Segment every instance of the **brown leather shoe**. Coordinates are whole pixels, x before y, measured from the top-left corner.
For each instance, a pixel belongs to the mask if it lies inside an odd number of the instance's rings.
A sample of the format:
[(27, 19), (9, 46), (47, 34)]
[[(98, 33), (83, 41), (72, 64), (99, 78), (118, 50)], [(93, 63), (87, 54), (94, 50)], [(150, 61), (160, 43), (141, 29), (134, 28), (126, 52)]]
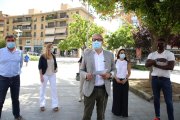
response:
[(45, 107), (40, 107), (40, 111), (43, 111), (41, 112), (45, 111)]
[(60, 108), (56, 107), (54, 108), (53, 109), (54, 113), (55, 112), (59, 111), (59, 109)]

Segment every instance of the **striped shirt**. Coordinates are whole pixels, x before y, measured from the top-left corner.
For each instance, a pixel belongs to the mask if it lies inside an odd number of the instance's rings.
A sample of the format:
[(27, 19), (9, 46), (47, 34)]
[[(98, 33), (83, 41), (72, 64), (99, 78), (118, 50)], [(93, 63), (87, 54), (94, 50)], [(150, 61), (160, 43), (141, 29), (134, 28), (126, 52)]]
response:
[(9, 50), (6, 46), (5, 48), (1, 48), (0, 51), (0, 75), (6, 77), (11, 77), (19, 75), (21, 73), (21, 69), (23, 62), (23, 55), (21, 50), (19, 50), (15, 49), (13, 52), (9, 51)]

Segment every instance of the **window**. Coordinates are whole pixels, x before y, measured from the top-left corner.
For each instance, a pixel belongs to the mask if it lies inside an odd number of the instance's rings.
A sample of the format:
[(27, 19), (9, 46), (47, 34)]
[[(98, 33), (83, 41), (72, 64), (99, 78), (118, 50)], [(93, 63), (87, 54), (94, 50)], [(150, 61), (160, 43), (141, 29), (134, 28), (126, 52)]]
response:
[(34, 31), (36, 28), (36, 23), (34, 26)]
[(50, 22), (49, 24), (48, 22), (48, 28), (50, 28), (54, 27), (54, 22)]
[(66, 26), (66, 21), (61, 21), (60, 24), (61, 28), (63, 26)]
[(27, 40), (26, 41), (26, 45), (31, 45), (31, 40), (29, 39)]
[(41, 37), (43, 37), (43, 32), (41, 32)]
[(19, 39), (19, 44), (22, 44), (22, 39)]
[(68, 16), (67, 15), (65, 11), (64, 13), (60, 13), (60, 18), (64, 18)]
[(36, 32), (34, 32), (34, 37), (36, 37)]
[(41, 29), (44, 29), (44, 27), (42, 23), (41, 25)]
[(41, 19), (41, 21), (44, 21), (44, 16), (42, 16)]

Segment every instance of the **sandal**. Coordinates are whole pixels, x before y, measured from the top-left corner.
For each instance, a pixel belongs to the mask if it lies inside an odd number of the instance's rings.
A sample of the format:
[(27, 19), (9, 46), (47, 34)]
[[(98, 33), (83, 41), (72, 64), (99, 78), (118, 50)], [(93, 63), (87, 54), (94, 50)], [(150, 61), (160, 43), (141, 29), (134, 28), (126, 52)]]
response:
[(43, 111), (41, 112), (45, 111), (45, 107), (40, 107), (40, 111)]

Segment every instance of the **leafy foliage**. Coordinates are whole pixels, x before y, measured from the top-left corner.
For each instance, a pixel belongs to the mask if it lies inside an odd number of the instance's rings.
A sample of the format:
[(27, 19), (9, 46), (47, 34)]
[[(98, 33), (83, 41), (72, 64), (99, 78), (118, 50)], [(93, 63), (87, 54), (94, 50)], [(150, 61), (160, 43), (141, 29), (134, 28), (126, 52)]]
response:
[[(82, 48), (82, 49), (86, 47), (87, 37), (87, 33), (88, 31), (88, 36), (90, 36), (91, 36), (96, 33), (101, 34), (105, 31), (104, 30), (102, 27), (98, 27), (96, 24), (92, 23), (91, 22), (84, 19), (80, 16), (76, 14), (72, 17), (74, 18), (74, 22), (70, 23), (68, 27), (69, 33), (68, 37), (65, 40), (61, 41), (60, 41), (59, 45), (58, 45), (61, 50), (68, 50), (76, 48)], [(89, 42), (90, 37), (89, 37), (88, 42)]]
[(166, 38), (168, 38), (170, 34), (174, 33), (175, 34), (179, 33), (180, 31), (180, 7), (180, 1), (178, 0), (82, 0), (86, 2), (87, 2), (91, 5), (99, 12), (103, 14), (115, 14), (117, 10), (118, 12), (119, 10), (119, 4), (122, 4), (124, 8), (124, 12), (132, 12), (136, 13), (136, 14), (143, 25), (147, 26), (150, 31), (153, 35), (153, 40), (159, 37), (160, 36)]
[(6, 43), (2, 36), (0, 34), (0, 48), (2, 48), (6, 46)]
[(107, 48), (112, 50), (115, 49), (119, 48), (120, 46), (126, 48), (124, 47), (129, 48), (134, 46), (134, 42), (131, 30), (132, 28), (132, 26), (128, 25), (127, 26), (123, 26), (118, 29), (118, 30), (113, 33), (110, 33), (112, 34), (106, 36), (108, 46)]
[(178, 47), (179, 50), (180, 46), (180, 34), (176, 35), (173, 34), (171, 35), (170, 36), (168, 39), (169, 39), (169, 43), (171, 46), (171, 48), (176, 47)]
[(144, 71), (148, 71), (148, 67), (147, 69), (144, 65), (137, 65), (135, 64), (131, 66), (133, 69), (141, 70)]
[(138, 48), (142, 48), (143, 51), (147, 53), (150, 51), (151, 46), (152, 36), (148, 29), (145, 27), (140, 27), (142, 26), (138, 27), (137, 29), (134, 29), (133, 34), (133, 38), (135, 42), (135, 47)]
[(84, 0), (82, 1), (87, 2), (95, 8), (97, 13), (102, 14), (100, 15), (108, 17), (110, 16), (114, 16), (115, 14), (119, 14), (122, 9), (121, 6), (120, 2), (117, 0)]

